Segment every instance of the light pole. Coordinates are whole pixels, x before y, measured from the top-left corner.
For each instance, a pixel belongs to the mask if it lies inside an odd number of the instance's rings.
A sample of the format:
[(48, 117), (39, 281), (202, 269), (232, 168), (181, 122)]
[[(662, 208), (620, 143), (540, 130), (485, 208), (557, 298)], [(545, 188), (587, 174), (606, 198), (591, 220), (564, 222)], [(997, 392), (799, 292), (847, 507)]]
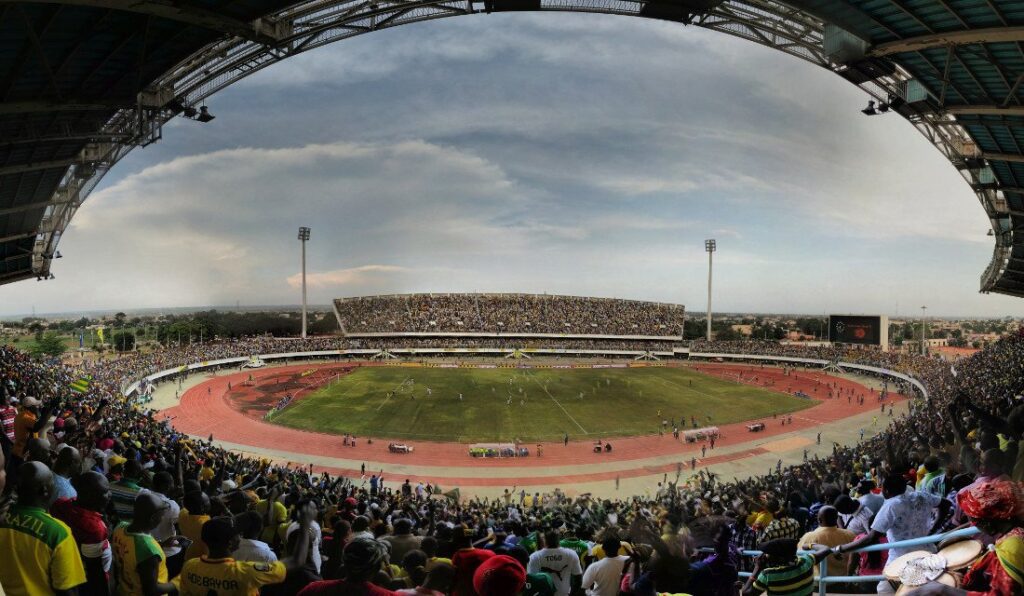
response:
[(925, 327), (926, 305), (921, 307), (922, 312), (921, 329), (921, 354), (924, 355), (926, 354), (925, 347)]
[(306, 243), (310, 238), (310, 227), (300, 227), (298, 233), (298, 239), (301, 241), (302, 251), (302, 324), (301, 335), (302, 339), (306, 339), (307, 335), (307, 301), (306, 278), (306, 251), (305, 247)]
[(708, 288), (707, 313), (707, 326), (706, 339), (711, 342), (712, 336), (712, 264), (713, 254), (716, 250), (716, 240), (712, 239), (705, 240), (705, 248), (709, 255)]

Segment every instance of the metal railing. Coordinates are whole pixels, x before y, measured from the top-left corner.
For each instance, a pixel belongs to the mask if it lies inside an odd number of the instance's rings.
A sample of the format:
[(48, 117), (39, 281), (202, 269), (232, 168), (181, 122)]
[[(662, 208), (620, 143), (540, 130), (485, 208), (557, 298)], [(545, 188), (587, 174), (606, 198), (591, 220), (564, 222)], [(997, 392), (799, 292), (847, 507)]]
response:
[[(938, 543), (948, 538), (967, 537), (975, 536), (981, 532), (977, 528), (972, 527), (955, 530), (949, 532), (896, 542), (876, 544), (854, 550), (846, 551), (852, 554), (888, 550), (895, 548), (906, 548)], [(861, 576), (829, 576), (828, 571), (828, 564), (829, 556), (818, 563), (819, 575), (814, 578), (818, 584), (818, 595), (823, 596), (827, 595), (827, 588), (828, 584), (851, 583), (876, 583), (889, 579), (883, 575)], [(762, 555), (762, 551), (754, 550), (742, 550), (741, 555), (754, 557)], [(740, 577), (747, 578), (751, 577), (751, 572), (739, 572)], [(709, 548), (701, 548), (701, 552), (714, 552)], [(812, 551), (798, 551), (802, 553), (809, 553)]]

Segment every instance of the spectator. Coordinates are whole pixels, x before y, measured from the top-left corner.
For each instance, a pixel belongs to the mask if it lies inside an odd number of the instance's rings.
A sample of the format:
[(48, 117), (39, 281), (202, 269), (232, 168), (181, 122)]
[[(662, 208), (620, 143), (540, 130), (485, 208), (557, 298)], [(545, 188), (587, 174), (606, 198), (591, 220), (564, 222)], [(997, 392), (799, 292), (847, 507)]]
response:
[(412, 521), (406, 518), (399, 518), (394, 523), (394, 534), (386, 536), (381, 539), (390, 545), (390, 556), (391, 560), (403, 560), (406, 554), (413, 550), (418, 550), (421, 545), (421, 538), (412, 534)]
[(345, 547), (343, 567), (345, 572), (345, 579), (319, 581), (312, 583), (299, 592), (299, 596), (347, 596), (351, 595), (370, 596), (391, 596), (396, 593), (381, 587), (370, 581), (377, 577), (387, 563), (388, 557), (386, 547), (376, 540), (364, 538), (356, 538)]
[(544, 535), (544, 547), (531, 555), (529, 560), (528, 571), (532, 573), (545, 573), (550, 577), (555, 586), (556, 592), (559, 596), (567, 596), (571, 591), (573, 576), (582, 576), (583, 572), (579, 557), (575, 551), (559, 546), (558, 534), (554, 531), (546, 531)]
[[(818, 513), (818, 528), (803, 535), (799, 541), (798, 547), (803, 550), (810, 550), (816, 545), (823, 545), (831, 548), (852, 542), (857, 535), (846, 529), (837, 528), (839, 513), (835, 507), (829, 506), (823, 506)], [(828, 561), (829, 568), (833, 570), (833, 575), (837, 575), (838, 570), (848, 569), (850, 556), (837, 554), (831, 556)], [(820, 574), (815, 567), (815, 575)]]
[(813, 572), (815, 565), (829, 555), (831, 550), (821, 545), (810, 554), (797, 555), (797, 541), (793, 539), (777, 539), (758, 545), (763, 554), (757, 560), (754, 571), (743, 588), (743, 596), (753, 596), (763, 593), (770, 595), (783, 594), (795, 596), (809, 596), (813, 591), (814, 576)]
[[(279, 560), (268, 544), (258, 539), (263, 529), (262, 519), (256, 511), (247, 511), (234, 517), (234, 524), (240, 535), (239, 546), (232, 553), (233, 558), (240, 561), (271, 563)], [(340, 556), (340, 549), (337, 554)]]
[(612, 535), (604, 539), (601, 544), (605, 557), (598, 561), (588, 566), (582, 577), (582, 587), (586, 592), (588, 596), (617, 596), (624, 566), (629, 557), (619, 555), (621, 544), (617, 536)]
[(297, 571), (307, 560), (310, 543), (307, 534), (314, 513), (311, 508), (305, 508), (300, 516), (300, 527), (295, 552), (281, 561), (269, 563), (236, 561), (229, 556), (238, 548), (239, 536), (230, 518), (216, 518), (204, 523), (202, 529), (202, 539), (208, 546), (209, 554), (186, 561), (181, 574), (180, 592), (181, 596), (207, 596), (211, 587), (216, 586), (218, 596), (247, 596), (262, 586), (284, 582), (288, 573)]
[(135, 499), (131, 523), (121, 523), (115, 530), (111, 540), (116, 562), (117, 594), (121, 596), (155, 596), (163, 594), (177, 594), (177, 588), (169, 580), (164, 551), (150, 533), (155, 528), (160, 525), (168, 506), (160, 498), (153, 494), (142, 494)]
[(17, 501), (0, 520), (0, 551), (3, 555), (3, 563), (0, 567), (0, 583), (8, 596), (40, 596), (68, 592), (86, 582), (85, 571), (72, 532), (66, 524), (48, 514), (46, 510), (54, 493), (53, 473), (40, 462), (27, 462), (18, 470)]
[(113, 558), (108, 529), (102, 516), (110, 501), (110, 490), (106, 477), (96, 471), (88, 471), (72, 479), (78, 496), (73, 499), (59, 499), (51, 507), (51, 513), (70, 527), (81, 556), (87, 580), (85, 584), (78, 588), (80, 596), (106, 596), (109, 592), (108, 575), (111, 571)]

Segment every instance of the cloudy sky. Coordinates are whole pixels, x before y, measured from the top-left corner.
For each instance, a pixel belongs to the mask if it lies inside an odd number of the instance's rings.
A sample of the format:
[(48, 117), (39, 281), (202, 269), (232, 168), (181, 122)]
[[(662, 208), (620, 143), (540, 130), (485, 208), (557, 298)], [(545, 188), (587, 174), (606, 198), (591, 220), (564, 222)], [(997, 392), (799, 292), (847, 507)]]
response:
[(206, 125), (181, 120), (166, 127), (163, 140), (124, 159), (83, 206), (63, 239), (54, 281), (0, 286), (0, 314), (173, 306), (297, 304), (299, 297), (299, 225), (313, 228), (308, 250), (310, 301), (326, 304), (332, 297), (410, 291), (526, 291), (653, 299), (683, 303), (694, 312), (705, 309), (707, 265), (703, 239), (716, 237), (715, 308), (721, 311), (916, 314), (923, 303), (935, 315), (1024, 315), (1024, 300), (977, 293), (979, 277), (992, 255), (986, 219), (972, 192), (941, 155), (897, 115), (868, 118), (858, 112), (867, 102), (859, 90), (822, 69), (751, 43), (691, 27), (622, 17), (564, 14), (494, 14), (406, 26), (345, 41), (275, 65), (217, 95), (209, 103), (217, 119)]

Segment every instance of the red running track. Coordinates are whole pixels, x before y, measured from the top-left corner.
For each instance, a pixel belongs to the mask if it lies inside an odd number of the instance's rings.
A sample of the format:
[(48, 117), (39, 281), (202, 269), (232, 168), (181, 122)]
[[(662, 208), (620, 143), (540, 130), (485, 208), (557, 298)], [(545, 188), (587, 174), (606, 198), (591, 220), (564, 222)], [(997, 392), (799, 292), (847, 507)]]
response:
[[(173, 417), (177, 430), (195, 436), (214, 435), (215, 439), (241, 445), (305, 455), (337, 458), (367, 462), (368, 472), (381, 464), (448, 467), (453, 469), (442, 477), (424, 477), (402, 474), (414, 481), (442, 481), (457, 486), (547, 485), (608, 480), (674, 472), (679, 464), (644, 465), (640, 460), (675, 454), (688, 468), (690, 459), (696, 457), (700, 467), (736, 460), (767, 452), (757, 447), (721, 455), (710, 449), (707, 457), (699, 458), (701, 444), (674, 440), (671, 434), (613, 438), (613, 453), (596, 454), (592, 452), (593, 440), (543, 443), (543, 457), (492, 459), (470, 458), (465, 443), (409, 441), (417, 450), (409, 455), (388, 452), (386, 439), (368, 444), (363, 436), (355, 447), (343, 446), (341, 436), (272, 425), (239, 410), (238, 388), (251, 375), (257, 383), (318, 368), (333, 368), (342, 373), (346, 366), (301, 364), (218, 376), (187, 390), (178, 405), (161, 412), (162, 417)], [(738, 445), (758, 439), (805, 429), (878, 409), (877, 393), (856, 382), (812, 371), (793, 370), (786, 376), (782, 369), (728, 364), (698, 364), (691, 368), (704, 373), (789, 393), (801, 391), (819, 403), (815, 406), (792, 414), (793, 424), (782, 425), (781, 420), (759, 419), (767, 425), (765, 431), (756, 434), (748, 433), (745, 422), (721, 426), (716, 446)], [(537, 473), (550, 466), (583, 466), (636, 460), (637, 466), (633, 469), (554, 476)], [(496, 468), (494, 477), (458, 477), (458, 468)], [(359, 476), (359, 470), (326, 466), (317, 469), (347, 476)], [(887, 404), (904, 398), (892, 393)], [(857, 398), (864, 396), (866, 404), (859, 406)], [(232, 397), (228, 397), (228, 383), (233, 387)]]

